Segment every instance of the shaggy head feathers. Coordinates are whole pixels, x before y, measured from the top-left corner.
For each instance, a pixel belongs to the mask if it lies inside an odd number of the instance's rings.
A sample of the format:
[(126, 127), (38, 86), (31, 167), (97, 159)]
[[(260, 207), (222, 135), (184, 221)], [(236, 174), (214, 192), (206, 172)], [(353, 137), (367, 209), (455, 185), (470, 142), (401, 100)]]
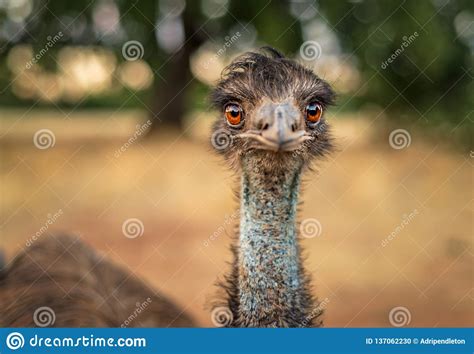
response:
[[(300, 165), (309, 162), (313, 156), (324, 156), (332, 147), (329, 127), (324, 116), (324, 112), (334, 101), (335, 95), (329, 84), (320, 78), (311, 71), (293, 60), (286, 58), (279, 52), (271, 48), (262, 48), (262, 52), (248, 52), (238, 57), (228, 66), (224, 70), (221, 78), (211, 95), (212, 104), (219, 112), (219, 116), (214, 125), (213, 144), (216, 148), (215, 139), (222, 139), (225, 134), (225, 146), (217, 144), (217, 150), (224, 155), (233, 167), (240, 167), (242, 155), (255, 155), (255, 159), (264, 164), (270, 163), (273, 168), (288, 167), (288, 160), (298, 161)], [(284, 102), (291, 104), (299, 114), (300, 127), (314, 138), (306, 141), (295, 151), (274, 153), (258, 151), (248, 140), (235, 138), (240, 134), (252, 129), (256, 111), (267, 102), (279, 103)], [(225, 106), (229, 103), (237, 103), (242, 107), (244, 120), (243, 125), (237, 129), (228, 125), (224, 113)], [(323, 116), (317, 125), (311, 127), (305, 123), (305, 107), (309, 104), (315, 102), (323, 106)]]
[[(306, 165), (316, 156), (323, 156), (331, 150), (331, 136), (324, 114), (317, 124), (307, 124), (305, 107), (311, 103), (318, 103), (324, 110), (334, 102), (334, 93), (329, 85), (310, 70), (270, 48), (266, 48), (260, 53), (249, 52), (234, 60), (224, 71), (221, 79), (212, 93), (211, 98), (215, 107), (220, 113), (214, 125), (213, 145), (241, 175), (239, 240), (233, 246), (234, 258), (232, 270), (221, 285), (227, 294), (222, 302), (216, 302), (216, 307), (225, 306), (232, 314), (229, 327), (294, 327), (319, 326), (321, 310), (316, 300), (312, 296), (310, 281), (301, 264), (301, 254), (297, 240), (296, 217), (300, 175)], [(310, 137), (292, 151), (264, 149), (241, 137), (261, 131), (257, 122), (263, 106), (286, 106), (297, 123), (294, 131), (301, 132)], [(225, 107), (229, 104), (238, 104), (243, 114), (243, 122), (237, 126), (228, 123), (225, 114)], [(277, 122), (289, 122), (289, 116), (282, 114)]]
[(216, 109), (221, 110), (228, 101), (247, 102), (255, 104), (264, 96), (276, 101), (289, 97), (294, 97), (299, 103), (305, 105), (315, 100), (327, 107), (334, 103), (335, 95), (328, 83), (316, 76), (313, 72), (294, 61), (285, 57), (279, 52), (274, 49), (265, 47), (262, 53), (248, 52), (238, 57), (228, 66), (224, 70), (220, 81), (210, 97)]

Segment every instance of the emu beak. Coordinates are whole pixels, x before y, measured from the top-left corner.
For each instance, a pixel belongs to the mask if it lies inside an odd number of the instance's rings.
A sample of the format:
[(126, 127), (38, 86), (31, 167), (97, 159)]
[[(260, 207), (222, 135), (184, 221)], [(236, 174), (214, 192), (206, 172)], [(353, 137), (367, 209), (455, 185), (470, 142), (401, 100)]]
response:
[(273, 119), (267, 120), (266, 124), (261, 130), (261, 136), (265, 139), (274, 144), (277, 150), (281, 150), (285, 144), (289, 143), (300, 137), (302, 132), (296, 132), (296, 124), (288, 113), (286, 108), (281, 106), (276, 106), (274, 110)]
[(301, 114), (298, 109), (293, 104), (287, 103), (281, 103), (279, 104), (271, 102), (264, 105), (256, 112), (254, 120), (254, 128), (237, 136), (241, 138), (251, 138), (257, 143), (256, 147), (264, 150), (279, 151), (292, 151), (298, 149), (303, 141), (313, 139), (305, 130), (301, 123)]

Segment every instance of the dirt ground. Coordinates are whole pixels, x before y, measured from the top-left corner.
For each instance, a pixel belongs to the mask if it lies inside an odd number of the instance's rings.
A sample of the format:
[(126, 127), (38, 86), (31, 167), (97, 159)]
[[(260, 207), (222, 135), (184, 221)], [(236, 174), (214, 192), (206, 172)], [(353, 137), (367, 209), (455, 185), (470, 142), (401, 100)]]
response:
[[(122, 152), (116, 152), (134, 133), (137, 124), (147, 116), (140, 112), (99, 112), (66, 114), (36, 111), (3, 111), (0, 126), (1, 201), (0, 244), (10, 257), (25, 245), (51, 219), (47, 232), (66, 232), (78, 234), (97, 249), (175, 299), (193, 315), (202, 326), (212, 326), (208, 304), (216, 293), (215, 281), (228, 269), (230, 236), (234, 228), (237, 206), (231, 191), (239, 185), (237, 180), (208, 146), (206, 135), (209, 120), (204, 118), (191, 124), (185, 135), (167, 132), (149, 140), (135, 140)], [(301, 240), (307, 257), (305, 264), (314, 281), (316, 294), (325, 304), (325, 325), (329, 327), (369, 327), (390, 326), (390, 311), (401, 306), (408, 310), (407, 326), (445, 327), (474, 325), (472, 239), (473, 230), (472, 197), (473, 185), (472, 158), (443, 144), (425, 140), (421, 132), (411, 132), (411, 145), (399, 150), (391, 148), (385, 135), (379, 137), (378, 118), (336, 117), (331, 118), (339, 149), (328, 160), (318, 163), (318, 172), (306, 174), (300, 219), (315, 218), (321, 223), (321, 233), (315, 237)], [(32, 137), (40, 129), (50, 129), (55, 135), (54, 146), (43, 150), (34, 146)], [(122, 226), (129, 218), (138, 218), (144, 227), (143, 235), (132, 239), (124, 236)]]

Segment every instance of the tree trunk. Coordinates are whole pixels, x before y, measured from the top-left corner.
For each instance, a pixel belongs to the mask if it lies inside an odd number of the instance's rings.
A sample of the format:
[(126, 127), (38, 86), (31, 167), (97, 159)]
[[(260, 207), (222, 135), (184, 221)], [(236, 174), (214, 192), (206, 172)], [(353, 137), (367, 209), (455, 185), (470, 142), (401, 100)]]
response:
[(152, 98), (153, 102), (151, 106), (153, 110), (151, 119), (153, 123), (149, 131), (148, 135), (154, 135), (164, 126), (176, 128), (182, 130), (184, 125), (182, 121), (187, 110), (186, 103), (186, 97), (188, 90), (192, 85), (193, 77), (190, 68), (190, 56), (204, 41), (196, 22), (195, 10), (189, 0), (182, 16), (184, 25), (185, 41), (181, 48), (176, 52), (166, 57), (165, 61), (167, 61), (159, 71), (159, 75), (155, 75), (154, 94)]

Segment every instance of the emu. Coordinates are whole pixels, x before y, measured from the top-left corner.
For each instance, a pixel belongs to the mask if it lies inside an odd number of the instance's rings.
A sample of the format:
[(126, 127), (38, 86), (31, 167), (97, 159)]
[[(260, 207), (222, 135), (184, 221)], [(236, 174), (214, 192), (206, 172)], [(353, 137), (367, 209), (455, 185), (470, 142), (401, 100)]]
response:
[[(271, 48), (265, 48), (259, 52), (249, 52), (235, 59), (224, 71), (221, 79), (211, 94), (211, 100), (220, 115), (213, 126), (212, 143), (239, 178), (240, 223), (233, 247), (232, 269), (221, 285), (225, 291), (225, 298), (215, 302), (215, 310), (226, 309), (228, 316), (225, 325), (229, 327), (308, 327), (321, 325), (320, 316), (322, 312), (312, 295), (310, 278), (303, 268), (296, 215), (302, 174), (309, 169), (314, 158), (321, 158), (330, 152), (333, 146), (329, 127), (325, 119), (325, 111), (333, 103), (335, 95), (330, 85), (306, 68)], [(155, 291), (126, 271), (104, 259), (77, 239), (69, 237), (52, 237), (39, 241), (16, 258), (0, 275), (0, 325), (6, 327), (39, 325), (32, 314), (35, 310), (47, 304), (55, 309), (54, 327), (120, 327), (125, 321), (130, 326), (195, 326), (193, 319), (167, 298)], [(149, 306), (136, 318), (127, 320), (139, 304), (147, 299)]]

